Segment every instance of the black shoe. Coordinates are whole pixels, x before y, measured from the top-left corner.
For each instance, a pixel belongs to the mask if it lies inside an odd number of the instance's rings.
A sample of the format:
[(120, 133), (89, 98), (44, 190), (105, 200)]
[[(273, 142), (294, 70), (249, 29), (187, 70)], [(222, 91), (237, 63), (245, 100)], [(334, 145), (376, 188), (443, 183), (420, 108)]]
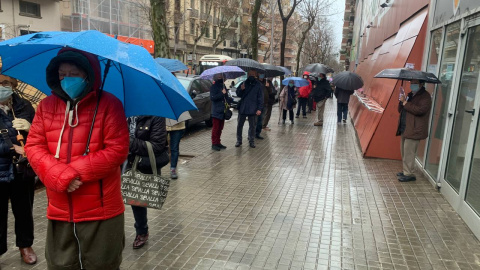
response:
[(398, 177), (400, 177), (404, 176), (404, 173), (403, 172), (399, 172), (395, 175)]
[(297, 114), (295, 118), (299, 118), (299, 114), (298, 116)]
[(218, 144), (214, 144), (216, 145), (212, 145), (212, 150), (219, 151), (222, 149)]
[(303, 118), (307, 118), (306, 114), (305, 116), (304, 114)]
[(243, 144), (241, 142), (236, 142), (235, 147), (239, 147)]
[(283, 120), (282, 124), (285, 125), (285, 120)]
[(294, 123), (294, 121), (291, 121), (292, 126)]
[(256, 148), (255, 144), (252, 142), (248, 145), (252, 148)]
[(403, 176), (398, 179), (400, 182), (404, 182), (415, 181), (416, 179), (416, 177), (414, 176)]
[(256, 138), (262, 140), (265, 138), (259, 135), (257, 135)]
[(223, 149), (226, 149), (228, 147), (224, 146), (226, 145), (220, 144), (218, 146)]
[(343, 123), (346, 123), (346, 119), (343, 119)]

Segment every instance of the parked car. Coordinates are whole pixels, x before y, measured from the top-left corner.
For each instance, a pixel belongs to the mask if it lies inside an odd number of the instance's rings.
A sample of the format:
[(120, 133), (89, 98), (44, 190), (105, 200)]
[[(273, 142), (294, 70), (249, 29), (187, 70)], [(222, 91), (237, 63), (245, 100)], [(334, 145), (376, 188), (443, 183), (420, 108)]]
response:
[(232, 96), (233, 101), (231, 107), (236, 108), (237, 108), (238, 104), (239, 100), (240, 102), (240, 96), (239, 98), (236, 94), (236, 91), (245, 80), (238, 80), (238, 81), (234, 86), (233, 88), (229, 89), (229, 94), (231, 98)]
[(204, 121), (207, 126), (212, 127), (211, 110), (210, 89), (213, 83), (209, 80), (204, 80), (199, 78), (199, 76), (191, 75), (187, 76), (181, 73), (177, 73), (176, 75), (181, 84), (183, 85), (199, 110), (195, 110), (189, 111), (192, 118), (186, 122), (187, 127), (196, 124), (200, 123)]

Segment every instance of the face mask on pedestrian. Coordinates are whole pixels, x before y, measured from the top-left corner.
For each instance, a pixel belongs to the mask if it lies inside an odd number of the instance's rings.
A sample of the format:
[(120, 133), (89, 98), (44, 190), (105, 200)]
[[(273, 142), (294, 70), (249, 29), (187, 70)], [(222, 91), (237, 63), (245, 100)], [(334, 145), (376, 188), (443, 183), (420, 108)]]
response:
[(288, 87), (293, 87), (295, 85), (292, 83), (287, 84), (290, 86)]
[(87, 84), (86, 80), (80, 77), (64, 77), (61, 81), (61, 86), (62, 88), (68, 96), (72, 99), (74, 99), (80, 96), (84, 90)]
[(3, 102), (9, 99), (13, 93), (12, 88), (9, 86), (0, 86), (0, 102)]
[(411, 87), (411, 91), (414, 93), (417, 93), (420, 89), (420, 88), (419, 84), (411, 84), (410, 89)]
[(249, 82), (254, 82), (255, 81), (255, 77), (253, 76), (249, 76), (248, 79)]
[(259, 77), (260, 79), (264, 79), (265, 77), (265, 75), (264, 74), (260, 74)]

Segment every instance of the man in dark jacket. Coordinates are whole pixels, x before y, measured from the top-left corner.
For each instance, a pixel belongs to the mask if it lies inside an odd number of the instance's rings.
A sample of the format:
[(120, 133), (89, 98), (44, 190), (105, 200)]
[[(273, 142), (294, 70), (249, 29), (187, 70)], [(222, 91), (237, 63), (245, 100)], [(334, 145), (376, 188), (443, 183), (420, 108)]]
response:
[(237, 89), (236, 93), (241, 99), (238, 105), (238, 112), (237, 141), (234, 147), (240, 147), (242, 144), (242, 137), (243, 127), (246, 119), (248, 118), (249, 124), (248, 138), (250, 147), (255, 148), (254, 138), (255, 138), (256, 119), (261, 113), (263, 109), (264, 99), (263, 95), (262, 86), (260, 82), (256, 79), (257, 75), (257, 70), (249, 70), (247, 80)]
[(313, 101), (316, 102), (317, 109), (317, 114), (318, 120), (313, 124), (316, 126), (323, 126), (323, 117), (325, 106), (326, 99), (330, 96), (331, 90), (331, 88), (325, 74), (320, 73), (319, 76), (320, 80), (316, 82), (315, 87), (312, 92)]
[(343, 117), (343, 123), (346, 123), (346, 121), (348, 113), (348, 104), (350, 99), (350, 95), (351, 95), (355, 92), (352, 90), (346, 90), (336, 87), (335, 94), (337, 101), (337, 123), (341, 123)]
[(430, 94), (425, 90), (423, 81), (411, 80), (411, 92), (406, 96), (401, 93), (398, 109), (400, 116), (398, 127), (396, 135), (401, 137), (401, 151), (404, 171), (397, 173), (398, 180), (402, 182), (415, 181), (416, 179), (414, 172), (415, 170), (415, 158), (418, 146), (420, 141), (428, 137), (428, 131), (429, 117), (432, 103)]
[(268, 124), (271, 116), (272, 108), (275, 102), (275, 97), (276, 99), (277, 92), (274, 87), (272, 82), (269, 78), (266, 83), (266, 88), (268, 95), (268, 101), (266, 109), (265, 117), (263, 121), (263, 129), (269, 131)]
[(221, 74), (217, 74), (214, 78), (214, 83), (210, 89), (210, 98), (212, 102), (211, 113), (213, 126), (212, 127), (212, 149), (218, 151), (227, 148), (221, 142), (221, 137), (222, 131), (224, 127), (225, 117), (225, 109), (226, 111), (225, 103), (231, 103), (230, 97), (228, 97), (226, 89), (224, 85), (224, 79)]
[(266, 86), (266, 79), (264, 78), (264, 74), (259, 74), (259, 81), (261, 84), (261, 86), (263, 94), (263, 108), (261, 114), (258, 116), (256, 125), (256, 129), (255, 138), (262, 140), (265, 139), (259, 134), (261, 134), (263, 127), (264, 118), (266, 114), (266, 111), (268, 107), (269, 94), (268, 90)]

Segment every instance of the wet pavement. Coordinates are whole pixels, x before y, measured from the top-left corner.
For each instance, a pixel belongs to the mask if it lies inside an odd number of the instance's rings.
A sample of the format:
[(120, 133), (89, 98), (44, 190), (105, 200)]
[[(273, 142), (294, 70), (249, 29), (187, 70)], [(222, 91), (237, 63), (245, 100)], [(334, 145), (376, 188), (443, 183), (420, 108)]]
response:
[[(416, 182), (401, 183), (396, 180), (395, 173), (402, 170), (400, 161), (363, 158), (352, 123), (336, 125), (336, 105), (333, 100), (327, 100), (326, 121), (324, 127), (313, 127), (314, 115), (309, 113), (307, 119), (296, 119), (295, 124), (277, 125), (278, 107), (275, 107), (270, 126), (273, 130), (262, 133), (266, 140), (256, 140), (257, 149), (250, 149), (246, 140), (248, 122), (244, 128), (244, 145), (238, 149), (234, 147), (235, 141), (236, 119), (226, 122), (221, 142), (229, 147), (221, 152), (211, 151), (210, 129), (198, 128), (183, 139), (180, 146), (182, 156), (179, 167), (179, 180), (172, 181), (166, 204), (162, 210), (149, 210), (150, 241), (142, 249), (134, 251), (131, 247), (135, 234), (131, 209), (126, 210), (126, 246), (121, 269), (446, 269), (480, 269), (480, 243), (443, 197), (425, 178), (419, 177)], [(40, 190), (35, 197), (35, 248), (40, 260), (34, 267), (21, 263), (18, 251), (14, 248), (13, 217), (9, 219), (9, 251), (0, 258), (0, 269), (46, 269), (44, 254), (46, 223), (45, 215), (46, 203), (45, 191)]]

